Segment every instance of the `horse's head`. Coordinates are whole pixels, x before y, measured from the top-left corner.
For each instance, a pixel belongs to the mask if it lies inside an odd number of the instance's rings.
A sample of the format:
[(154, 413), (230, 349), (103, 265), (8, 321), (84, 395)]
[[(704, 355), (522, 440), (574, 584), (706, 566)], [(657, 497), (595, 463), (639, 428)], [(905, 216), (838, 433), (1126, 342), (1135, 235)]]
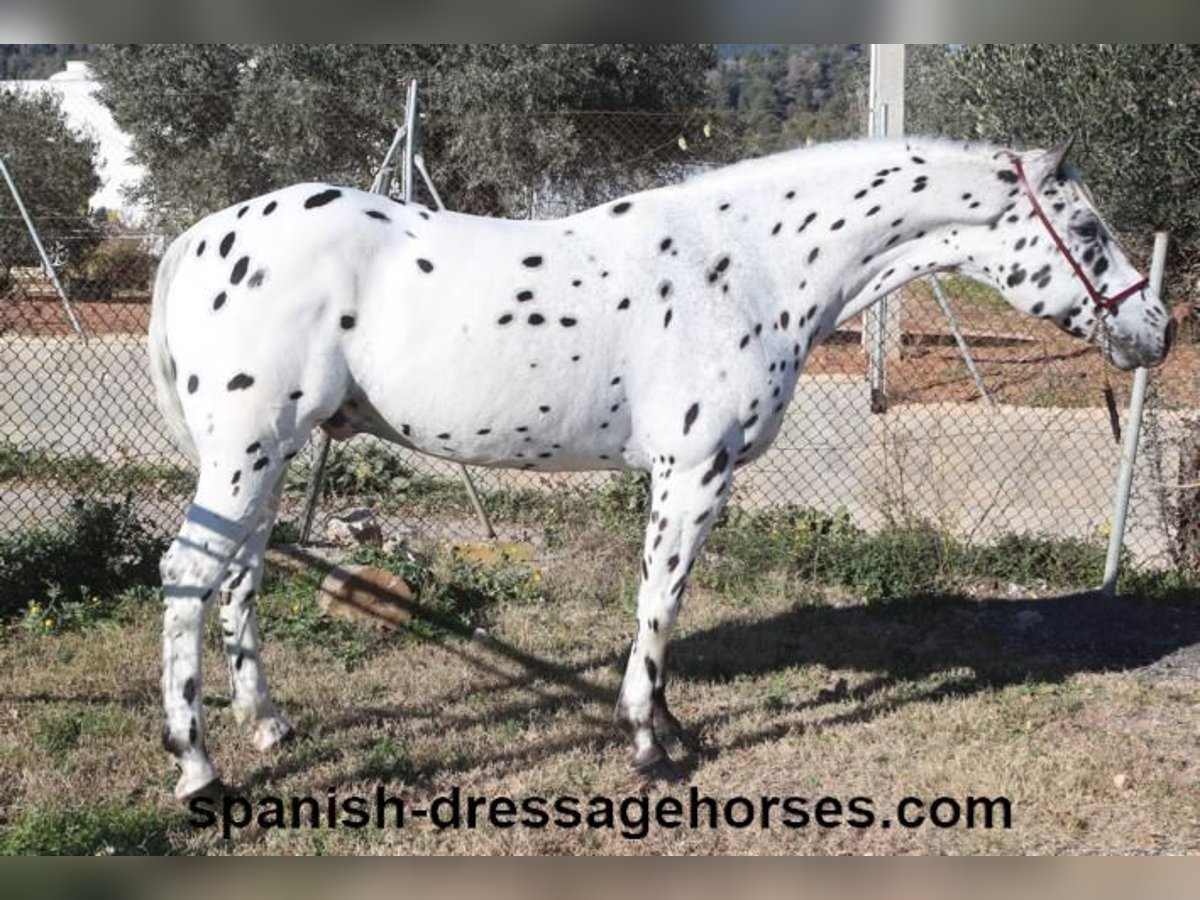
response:
[(1020, 153), (1001, 152), (994, 157), (995, 175), (1008, 191), (1002, 212), (975, 243), (970, 273), (994, 284), (1015, 308), (1048, 319), (1071, 334), (1099, 344), (1111, 362), (1120, 369), (1160, 365), (1171, 346), (1175, 326), (1161, 300), (1124, 254), (1097, 212), (1084, 185), (1064, 165), (1067, 146), (1055, 150)]

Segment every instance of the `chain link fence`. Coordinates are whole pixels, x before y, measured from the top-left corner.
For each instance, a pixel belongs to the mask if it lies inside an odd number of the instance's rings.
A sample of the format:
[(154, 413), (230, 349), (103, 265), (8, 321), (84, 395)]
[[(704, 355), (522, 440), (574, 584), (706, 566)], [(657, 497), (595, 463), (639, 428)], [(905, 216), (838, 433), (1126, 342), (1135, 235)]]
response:
[[(1045, 323), (1017, 315), (996, 294), (962, 278), (940, 280), (950, 314), (928, 280), (912, 283), (891, 301), (898, 312), (885, 342), (885, 390), (873, 405), (861, 319), (847, 322), (811, 356), (774, 447), (737, 477), (731, 506), (747, 512), (800, 508), (871, 531), (917, 521), (969, 543), (993, 543), (1008, 534), (1033, 534), (1103, 545), (1109, 529), (1120, 450), (1102, 395), (1110, 382), (1122, 410), (1129, 396), (1130, 376), (1105, 368), (1099, 353)], [(76, 336), (53, 285), (30, 254), (29, 235), (9, 226), (0, 247), (0, 534), (54, 521), (78, 497), (127, 497), (166, 534), (174, 530), (189, 498), (194, 473), (165, 435), (146, 370), (146, 335), (153, 268), (170, 235), (133, 232), (111, 223), (93, 223), (75, 238), (61, 228), (51, 251), (86, 338)], [(1152, 377), (1153, 387), (1126, 537), (1127, 551), (1139, 566), (1200, 568), (1200, 346), (1192, 335)], [(383, 520), (385, 532), (410, 541), (476, 541), (484, 536), (454, 465), (361, 437), (334, 445), (320, 496), (315, 539), (329, 515), (351, 506), (370, 505)], [(696, 112), (684, 130), (664, 131), (660, 117), (627, 113), (572, 115), (571, 138), (583, 147), (630, 149), (629, 133), (644, 135), (641, 152), (650, 156), (672, 141), (684, 162), (645, 170), (632, 158), (607, 160), (607, 173), (638, 172), (637, 179), (614, 176), (585, 184), (531, 183), (517, 216), (559, 216), (638, 188), (669, 182), (773, 145), (734, 115)], [(637, 479), (608, 473), (541, 475), (477, 468), (471, 471), (500, 539), (540, 541), (554, 524), (538, 504), (638, 502)], [(300, 521), (312, 453), (304, 453), (291, 466), (281, 515), (284, 533)], [(431, 151), (425, 161), (439, 192), (452, 199), (462, 188)], [(10, 225), (18, 215), (10, 197), (0, 193), (0, 221)], [(64, 211), (31, 208), (35, 222), (44, 224)]]

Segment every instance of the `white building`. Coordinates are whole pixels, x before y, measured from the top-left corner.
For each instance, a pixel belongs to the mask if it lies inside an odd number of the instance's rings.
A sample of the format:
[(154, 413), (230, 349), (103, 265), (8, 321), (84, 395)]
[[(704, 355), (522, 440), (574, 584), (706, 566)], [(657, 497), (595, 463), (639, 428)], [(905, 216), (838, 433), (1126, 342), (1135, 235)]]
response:
[(109, 111), (96, 97), (99, 86), (87, 64), (81, 61), (69, 61), (65, 71), (57, 73), (44, 81), (17, 80), (0, 82), (0, 89), (12, 89), (30, 92), (51, 92), (59, 98), (70, 127), (96, 141), (98, 146), (97, 171), (101, 182), (99, 190), (90, 198), (90, 208), (95, 209), (104, 208), (116, 213), (123, 222), (130, 225), (140, 224), (146, 217), (144, 208), (125, 199), (124, 190), (138, 181), (144, 175), (144, 169), (132, 162), (131, 139), (117, 127)]

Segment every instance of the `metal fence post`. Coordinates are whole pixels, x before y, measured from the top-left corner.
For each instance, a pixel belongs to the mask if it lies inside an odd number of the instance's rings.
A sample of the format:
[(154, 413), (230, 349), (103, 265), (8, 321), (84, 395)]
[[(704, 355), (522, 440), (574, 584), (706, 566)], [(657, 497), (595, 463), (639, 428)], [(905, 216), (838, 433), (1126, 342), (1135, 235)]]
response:
[(23, 202), (16, 185), (1, 155), (0, 157), (0, 171), (20, 212), (28, 231), (42, 261), (44, 267), (63, 305), (67, 318), (77, 336), (86, 343), (87, 339), (84, 329), (73, 308), (41, 241), (36, 228)]
[[(1115, 493), (1113, 519), (1109, 539), (1104, 575), (1100, 590), (1110, 596), (1114, 594), (1118, 577), (1126, 523), (1149, 375), (1148, 369), (1140, 367), (1136, 370), (1130, 400), (1129, 419)], [(1168, 237), (1165, 232), (1156, 232), (1155, 237), (1150, 276), (1150, 289), (1160, 294), (1164, 274)]]
[[(418, 134), (417, 101), (417, 81), (413, 78), (406, 91), (405, 122), (397, 131), (370, 188), (373, 193), (387, 194), (392, 180), (393, 160), (398, 145), (403, 141), (403, 151), (401, 159), (401, 194), (406, 203), (413, 200), (414, 171), (419, 171), (438, 208), (443, 208), (442, 202), (416, 149)], [(316, 457), (306, 493), (304, 514), (300, 535), (300, 544), (306, 544), (309, 538), (330, 448), (330, 436), (323, 430), (318, 435), (315, 451)], [(494, 539), (496, 534), (466, 466), (459, 464), (460, 474), (471, 503), (488, 539)]]

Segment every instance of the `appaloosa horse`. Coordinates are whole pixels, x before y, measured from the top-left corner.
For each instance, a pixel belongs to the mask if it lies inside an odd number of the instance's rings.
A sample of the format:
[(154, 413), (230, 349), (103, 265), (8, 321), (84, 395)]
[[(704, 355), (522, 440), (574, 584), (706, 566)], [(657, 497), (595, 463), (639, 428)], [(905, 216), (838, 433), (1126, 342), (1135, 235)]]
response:
[(748, 161), (669, 187), (643, 192), (555, 221), (507, 221), (436, 211), (348, 188), (309, 183), (288, 187), (208, 216), (175, 240), (162, 261), (155, 287), (150, 347), (159, 402), (174, 433), (200, 465), (196, 496), (162, 565), (165, 599), (163, 650), (164, 745), (183, 767), (175, 793), (185, 799), (218, 783), (205, 747), (200, 664), (203, 617), (218, 594), (236, 717), (253, 727), (257, 747), (268, 749), (291, 732), (267, 692), (253, 605), (284, 470), (317, 425), (341, 437), (365, 431), (418, 451), (463, 463), (535, 470), (633, 469), (652, 473), (652, 500), (641, 565), (636, 632), (615, 716), (631, 732), (636, 766), (649, 767), (666, 758), (660, 738), (677, 724), (666, 706), (664, 657), (690, 568), (730, 492), (733, 470), (764, 452), (776, 434), (806, 358), (840, 319), (917, 277), (952, 269), (994, 286), (1013, 307), (1096, 342), (1119, 368), (1159, 364), (1171, 344), (1171, 323), (1162, 303), (1118, 248), (1077, 180), (1064, 170), (1061, 152), (1013, 152), (994, 147), (911, 138), (829, 144)]

